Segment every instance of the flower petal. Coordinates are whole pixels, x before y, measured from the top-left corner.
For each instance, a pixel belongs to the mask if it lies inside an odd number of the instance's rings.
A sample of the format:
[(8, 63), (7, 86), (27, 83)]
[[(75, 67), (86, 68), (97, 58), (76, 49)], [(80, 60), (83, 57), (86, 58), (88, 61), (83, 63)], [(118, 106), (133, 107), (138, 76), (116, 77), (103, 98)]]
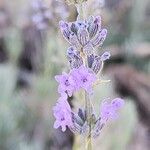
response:
[(60, 127), (60, 123), (57, 121), (55, 121), (54, 124), (54, 128), (56, 129)]

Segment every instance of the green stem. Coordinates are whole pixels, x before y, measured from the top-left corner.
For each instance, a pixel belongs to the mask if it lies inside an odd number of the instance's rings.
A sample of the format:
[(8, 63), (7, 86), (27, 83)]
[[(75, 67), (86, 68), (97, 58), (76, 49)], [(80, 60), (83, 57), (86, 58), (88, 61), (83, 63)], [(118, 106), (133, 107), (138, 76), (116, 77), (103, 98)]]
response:
[(89, 94), (85, 92), (85, 105), (86, 115), (87, 123), (89, 126), (89, 131), (86, 141), (86, 150), (92, 150), (92, 146), (91, 135), (91, 121), (92, 111), (92, 107), (89, 95), (87, 95)]
[(90, 134), (87, 138), (86, 145), (86, 150), (92, 150), (92, 145), (91, 136)]
[[(85, 105), (86, 117), (87, 123), (89, 127), (89, 131), (88, 135), (86, 139), (86, 150), (92, 150), (92, 146), (91, 133), (91, 121), (92, 111), (92, 107), (91, 103), (90, 98), (87, 92), (85, 92)], [(81, 2), (81, 4), (77, 4), (76, 6), (78, 14), (77, 20), (81, 20), (85, 19), (85, 13), (84, 15), (85, 11), (84, 7), (85, 7)], [(83, 56), (84, 62), (85, 67), (87, 64), (85, 56)]]
[(78, 14), (77, 20), (83, 20), (84, 19), (84, 15), (83, 4), (81, 3), (82, 4), (77, 4), (76, 6)]

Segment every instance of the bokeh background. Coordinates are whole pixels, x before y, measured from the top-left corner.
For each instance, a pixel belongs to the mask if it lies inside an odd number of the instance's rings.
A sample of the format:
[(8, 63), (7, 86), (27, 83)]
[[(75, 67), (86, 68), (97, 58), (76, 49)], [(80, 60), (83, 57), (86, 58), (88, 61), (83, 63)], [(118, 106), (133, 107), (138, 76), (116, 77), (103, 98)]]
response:
[[(54, 119), (52, 113), (52, 107), (58, 98), (57, 88), (57, 84), (54, 78), (55, 75), (67, 70), (68, 66), (66, 55), (66, 49), (68, 45), (60, 33), (58, 23), (60, 20), (73, 21), (76, 19), (77, 13), (74, 6), (67, 6), (66, 4), (53, 0), (37, 1), (39, 0), (0, 0), (0, 150), (72, 150), (84, 149), (84, 138), (77, 136), (73, 136), (70, 131), (63, 133), (59, 130), (54, 130), (53, 125)], [(103, 47), (99, 49), (99, 53), (108, 50), (111, 52), (112, 57), (105, 65), (102, 75), (102, 79), (111, 79), (110, 83), (99, 85), (95, 90), (94, 103), (95, 111), (98, 115), (101, 100), (112, 98), (119, 96), (125, 99), (126, 104), (120, 113), (120, 117), (116, 120), (109, 123), (103, 130), (99, 138), (93, 142), (94, 150), (150, 150), (150, 0), (88, 0), (85, 10), (86, 15), (102, 15), (103, 27), (108, 28), (108, 35), (104, 43)], [(76, 101), (72, 98), (71, 102), (73, 106), (78, 105), (83, 106), (80, 100)]]

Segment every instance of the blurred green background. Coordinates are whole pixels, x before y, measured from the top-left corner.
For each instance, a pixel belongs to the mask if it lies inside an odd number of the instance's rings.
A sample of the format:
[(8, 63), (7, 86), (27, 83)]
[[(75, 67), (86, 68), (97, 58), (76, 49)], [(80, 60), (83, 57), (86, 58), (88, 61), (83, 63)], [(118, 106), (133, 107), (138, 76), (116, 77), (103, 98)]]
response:
[[(38, 13), (35, 9), (35, 1), (27, 0), (0, 0), (0, 150), (48, 150), (53, 149), (51, 146), (51, 139), (53, 138), (54, 134), (53, 124), (54, 120), (52, 113), (52, 107), (58, 98), (57, 88), (57, 84), (54, 78), (55, 75), (67, 70), (68, 66), (66, 56), (66, 49), (68, 45), (60, 33), (58, 26), (58, 22), (63, 19), (71, 21), (75, 20), (77, 14), (74, 6), (68, 6), (63, 3), (60, 3), (54, 0), (44, 0), (45, 5), (44, 8), (48, 12), (48, 16), (39, 27), (34, 19)], [(147, 75), (150, 73), (150, 0), (93, 0), (88, 2), (86, 9), (86, 15), (102, 15), (103, 24), (108, 30), (108, 35), (103, 47), (100, 51), (109, 50), (112, 54), (112, 58), (119, 60), (114, 63), (121, 64), (128, 64)], [(126, 97), (126, 104), (117, 120), (110, 123), (104, 129), (100, 137), (94, 143), (94, 150), (128, 150), (138, 118), (135, 103), (133, 102), (131, 97)], [(114, 82), (109, 83), (98, 86), (95, 90), (94, 104), (96, 112), (98, 114), (100, 103), (104, 98), (113, 98), (118, 95), (114, 89)], [(83, 138), (76, 136), (74, 144), (74, 149), (84, 149), (82, 144)], [(108, 79), (112, 77), (110, 73), (107, 74), (103, 73), (103, 78)], [(114, 64), (113, 59), (107, 64), (109, 65)], [(138, 150), (143, 150), (139, 148)]]

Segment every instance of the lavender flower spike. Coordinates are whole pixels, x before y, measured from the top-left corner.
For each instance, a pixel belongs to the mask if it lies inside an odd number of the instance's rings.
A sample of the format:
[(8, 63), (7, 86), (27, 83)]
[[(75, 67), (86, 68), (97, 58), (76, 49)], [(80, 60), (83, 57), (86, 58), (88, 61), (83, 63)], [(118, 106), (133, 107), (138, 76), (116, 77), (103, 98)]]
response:
[(65, 96), (65, 99), (64, 97), (60, 97), (57, 102), (55, 106), (53, 108), (53, 112), (54, 116), (56, 119), (55, 123), (54, 124), (54, 128), (56, 128), (56, 129), (60, 127), (61, 125), (63, 133), (65, 130), (66, 132), (66, 126), (71, 127), (72, 125), (71, 109), (69, 104)]
[(125, 103), (123, 99), (119, 98), (114, 98), (116, 99), (112, 100), (111, 104), (113, 108), (117, 110), (118, 109), (122, 108), (123, 107)]
[[(69, 47), (66, 54), (70, 65), (70, 70), (68, 74), (64, 73), (60, 75), (55, 76), (56, 81), (59, 82), (58, 91), (61, 96), (58, 101), (56, 105), (53, 109), (54, 117), (55, 115), (56, 120), (54, 124), (54, 128), (62, 127), (62, 131), (65, 131), (67, 126), (73, 133), (77, 133), (86, 136), (86, 142), (85, 146), (86, 150), (92, 150), (92, 142), (91, 138), (95, 138), (99, 136), (102, 129), (109, 120), (118, 118), (118, 110), (124, 106), (124, 100), (120, 98), (116, 98), (109, 102), (103, 102), (100, 109), (100, 116), (96, 117), (92, 103), (94, 100), (91, 99), (91, 94), (93, 94), (93, 86), (97, 85), (97, 84), (101, 83), (99, 76), (104, 65), (104, 61), (110, 58), (110, 52), (104, 52), (103, 54), (99, 54), (96, 50), (103, 45), (107, 35), (107, 29), (102, 27), (102, 21), (100, 16), (92, 16), (85, 19), (84, 12), (84, 8), (82, 4), (77, 6), (77, 10), (79, 15), (76, 21), (70, 22), (60, 21), (59, 25), (62, 33), (69, 45)], [(72, 96), (76, 92), (81, 91), (79, 90), (83, 91), (84, 96), (82, 97), (85, 104), (85, 108), (79, 109), (78, 113), (72, 112), (67, 100), (68, 96)], [(76, 3), (85, 1), (84, 0), (80, 0), (76, 2)], [(72, 0), (73, 4), (76, 1)], [(68, 0), (69, 3), (71, 0)]]

